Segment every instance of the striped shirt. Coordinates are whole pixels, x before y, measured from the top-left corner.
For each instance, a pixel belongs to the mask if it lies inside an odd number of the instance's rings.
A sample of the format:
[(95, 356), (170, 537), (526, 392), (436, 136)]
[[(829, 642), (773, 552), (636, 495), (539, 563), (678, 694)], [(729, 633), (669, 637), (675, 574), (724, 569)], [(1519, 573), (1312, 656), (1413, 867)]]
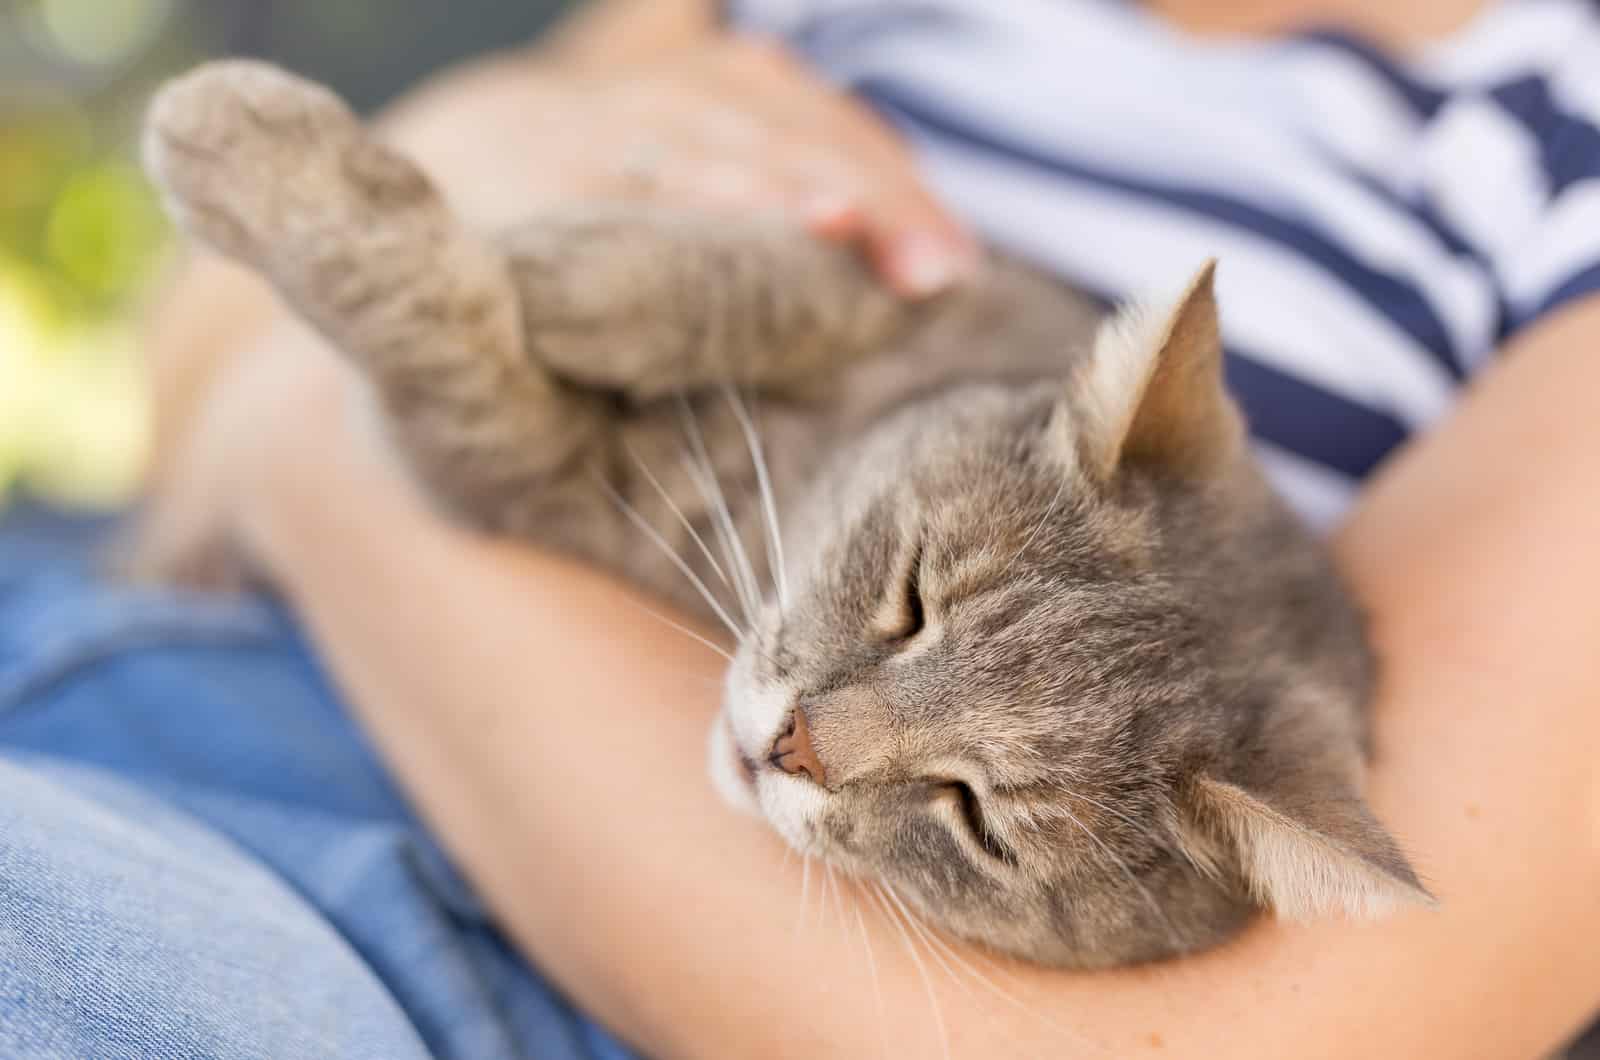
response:
[(827, 77), (859, 94), (906, 134), (934, 191), (992, 243), (1048, 267), (1086, 289), (1113, 299), (1174, 287), (1206, 257), (1217, 256), (1228, 378), (1274, 482), (1310, 521), (1326, 527), (1344, 512), (1360, 480), (1407, 437), (1440, 419), (1465, 383), (1505, 341), (1564, 303), (1600, 288), (1600, 7), (1578, 0), (1501, 0), (1444, 41), (1400, 58), (1341, 30), (1310, 31), (1257, 40), (1196, 38), (1131, 3), (1108, 0), (734, 0), (730, 9), (738, 27), (781, 37)]

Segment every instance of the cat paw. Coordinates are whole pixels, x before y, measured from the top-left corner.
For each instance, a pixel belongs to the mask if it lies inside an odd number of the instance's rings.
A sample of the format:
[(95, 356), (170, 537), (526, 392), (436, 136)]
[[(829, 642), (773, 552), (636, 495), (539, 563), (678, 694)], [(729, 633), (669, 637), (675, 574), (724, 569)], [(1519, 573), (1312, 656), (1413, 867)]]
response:
[(342, 179), (340, 159), (350, 144), (364, 136), (354, 115), (334, 93), (263, 62), (232, 60), (207, 64), (167, 85), (154, 97), (146, 120), (144, 154), (149, 173), (163, 191), (176, 221), (192, 234), (233, 256), (253, 260), (274, 237), (294, 236), (298, 216), (317, 211)]

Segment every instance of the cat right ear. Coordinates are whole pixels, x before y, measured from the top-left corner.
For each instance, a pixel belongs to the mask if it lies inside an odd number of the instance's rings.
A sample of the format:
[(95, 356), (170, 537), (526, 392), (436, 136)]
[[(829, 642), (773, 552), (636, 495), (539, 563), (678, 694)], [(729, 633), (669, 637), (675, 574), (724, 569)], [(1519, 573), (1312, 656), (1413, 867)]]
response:
[(1223, 354), (1214, 286), (1215, 261), (1206, 261), (1179, 297), (1169, 304), (1130, 304), (1101, 324), (1091, 355), (1074, 384), (1068, 405), (1074, 421), (1073, 435), (1087, 472), (1099, 482), (1110, 481), (1122, 466), (1137, 464), (1187, 476), (1200, 476), (1220, 466), (1241, 449), (1244, 433), (1242, 419), (1225, 389), (1222, 372)]
[(1320, 793), (1300, 806), (1256, 793), (1234, 784), (1203, 776), (1193, 781), (1188, 795), (1190, 832), (1185, 838), (1185, 851), (1203, 871), (1219, 873), (1226, 861), (1241, 875), (1258, 903), (1284, 917), (1301, 920), (1340, 914), (1369, 920), (1409, 904), (1436, 904), (1390, 836), (1355, 794), (1338, 790)]

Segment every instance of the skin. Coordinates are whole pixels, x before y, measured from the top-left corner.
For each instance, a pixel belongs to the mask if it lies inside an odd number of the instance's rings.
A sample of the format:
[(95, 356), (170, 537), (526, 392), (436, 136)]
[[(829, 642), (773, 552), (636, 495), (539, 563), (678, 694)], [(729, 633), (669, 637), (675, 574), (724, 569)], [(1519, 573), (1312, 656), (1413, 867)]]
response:
[[(1336, 541), (1342, 563), (1373, 614), (1384, 666), (1370, 796), (1377, 812), (1407, 844), (1443, 905), (1370, 926), (1260, 924), (1226, 949), (1170, 965), (1088, 976), (1000, 964), (968, 949), (937, 950), (950, 975), (919, 941), (920, 970), (895, 920), (874, 900), (809, 879), (764, 827), (721, 807), (704, 776), (703, 748), (722, 660), (644, 613), (637, 593), (551, 556), (466, 534), (430, 514), (365, 432), (344, 368), (292, 323), (231, 343), (188, 437), (230, 472), (207, 483), (216, 525), (278, 580), (309, 624), (356, 711), (412, 796), (525, 951), (585, 1008), (654, 1055), (1135, 1056), (1530, 1056), (1553, 1048), (1591, 1012), (1600, 983), (1597, 821), (1600, 594), (1600, 497), (1591, 470), (1600, 432), (1590, 396), (1600, 387), (1600, 304), (1590, 300), (1555, 315), (1505, 350), (1446, 424), (1406, 449), (1370, 486)], [(427, 607), (371, 606), (372, 600), (404, 601), (415, 589)]]
[[(906, 147), (864, 107), (816, 79), (772, 43), (713, 34), (706, 0), (610, 0), (592, 5), (535, 51), (492, 55), (438, 75), (393, 106), (379, 121), (385, 134), (425, 168), (466, 220), (489, 229), (520, 220), (539, 206), (592, 195), (644, 197), (720, 210), (782, 212), (798, 217), (816, 237), (859, 248), (890, 288), (908, 299), (930, 295), (960, 280), (975, 257), (975, 243), (961, 225), (941, 209), (918, 179)], [(196, 251), (180, 257), (149, 328), (155, 428), (152, 491), (181, 499), (164, 549), (206, 551), (198, 542), (223, 536), (221, 444), (204, 436), (216, 420), (214, 392), (237, 369), (246, 344), (278, 318), (276, 299), (259, 279), (211, 254)], [(652, 165), (648, 181), (627, 175), (643, 148)]]
[[(852, 899), (872, 943), (882, 1013), (852, 912), (842, 919), (813, 878), (804, 904), (800, 870), (766, 831), (720, 806), (703, 777), (703, 741), (720, 660), (645, 616), (634, 592), (541, 554), (472, 537), (434, 520), (367, 442), (336, 384), (306, 392), (302, 379), (257, 404), (319, 423), (252, 471), (256, 493), (240, 510), (258, 555), (266, 557), (309, 622), (360, 716), (423, 810), (528, 952), (590, 1011), (658, 1055), (874, 1055), (883, 1029), (902, 1055), (941, 1055), (923, 982), (892, 922), (872, 900)], [(964, 959), (1025, 1004), (1031, 1015), (932, 965), (929, 973), (954, 1055), (1127, 1055), (1478, 1056), (1534, 1055), (1560, 1041), (1590, 1010), (1600, 976), (1595, 754), (1599, 569), (1592, 562), (1600, 499), (1581, 487), (1600, 433), (1585, 396), (1600, 379), (1589, 348), (1600, 326), (1600, 304), (1573, 309), (1521, 343), (1446, 426), (1407, 453), (1377, 483), (1339, 539), (1341, 557), (1376, 616), (1378, 645), (1389, 662), (1377, 710), (1379, 758), (1369, 791), (1377, 812), (1407, 841), (1444, 904), (1373, 926), (1261, 924), (1228, 949), (1155, 969), (1082, 977)], [(394, 570), (427, 591), (427, 608), (369, 606), (395, 594)]]

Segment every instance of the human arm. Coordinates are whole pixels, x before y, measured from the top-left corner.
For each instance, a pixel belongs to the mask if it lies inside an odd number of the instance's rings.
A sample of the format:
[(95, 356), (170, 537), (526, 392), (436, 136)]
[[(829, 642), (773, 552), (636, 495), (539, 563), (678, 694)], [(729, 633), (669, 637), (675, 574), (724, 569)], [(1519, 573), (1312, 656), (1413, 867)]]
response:
[[(378, 118), (379, 131), (427, 170), (456, 212), (477, 228), (516, 223), (546, 206), (596, 198), (645, 198), (717, 211), (772, 212), (791, 217), (814, 235), (858, 250), (901, 297), (918, 297), (954, 282), (976, 251), (970, 238), (922, 185), (905, 144), (865, 106), (822, 82), (776, 45), (723, 32), (706, 0), (597, 0), (539, 45), (481, 58), (426, 81)], [(284, 321), (283, 311), (259, 277), (210, 253), (185, 253), (153, 312), (148, 346), (155, 433), (146, 504), (121, 560), (124, 571), (138, 578), (228, 584), (247, 572), (227, 531), (222, 501), (234, 472), (218, 455), (228, 447), (212, 437), (216, 384), (239, 370), (240, 353)], [(629, 172), (646, 156), (655, 158), (649, 173)]]
[(1600, 735), (1600, 559), (1600, 492), (1591, 469), (1600, 434), (1590, 395), (1600, 392), (1600, 306), (1592, 299), (1547, 320), (1508, 349), (1448, 423), (1409, 449), (1371, 488), (1337, 542), (1342, 561), (1372, 613), (1384, 665), (1371, 796), (1378, 813), (1406, 843), (1443, 905), (1374, 924), (1259, 925), (1224, 950), (1151, 969), (1087, 976), (1003, 965), (959, 947), (960, 959), (1021, 1005), (1001, 999), (944, 950), (917, 943), (927, 982), (884, 908), (846, 888), (843, 906), (825, 897), (816, 871), (803, 908), (800, 867), (762, 827), (720, 807), (703, 776), (704, 738), (715, 701), (716, 659), (641, 611), (636, 593), (553, 557), (471, 536), (435, 520), (342, 416), (342, 383), (288, 387), (303, 421), (331, 426), (270, 447), (239, 503), (251, 540), (306, 619), (358, 713), (422, 810), (522, 947), (589, 1011), (656, 1055), (941, 1055), (929, 991), (936, 997), (952, 1055), (1522, 1056), (1551, 1048), (1591, 1010), (1600, 980), (1596, 777)]
[[(384, 135), (422, 165), (465, 217), (483, 227), (518, 221), (545, 205), (594, 195), (642, 194), (723, 209), (778, 209), (798, 214), (818, 236), (860, 245), (890, 284), (909, 295), (944, 284), (972, 252), (970, 239), (920, 184), (905, 146), (862, 106), (818, 81), (774, 45), (731, 36), (719, 26), (712, 0), (592, 0), (535, 45), (505, 49), (446, 70), (414, 88), (375, 118)], [(187, 252), (180, 258), (151, 315), (149, 344), (156, 431), (154, 478), (158, 493), (187, 488), (189, 442), (198, 409), (233, 352), (274, 325), (278, 307), (258, 277), (209, 253)], [(626, 187), (623, 170), (647, 153), (661, 157), (650, 187)]]

